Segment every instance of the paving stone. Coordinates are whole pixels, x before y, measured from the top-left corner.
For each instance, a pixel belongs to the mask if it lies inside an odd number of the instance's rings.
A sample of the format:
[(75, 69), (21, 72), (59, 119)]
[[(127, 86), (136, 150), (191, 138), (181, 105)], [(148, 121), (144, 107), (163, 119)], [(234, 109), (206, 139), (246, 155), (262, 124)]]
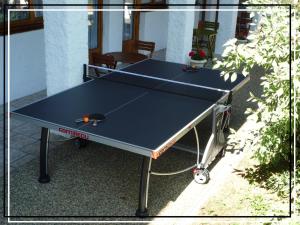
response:
[(28, 97), (23, 97), (25, 98), (18, 99), (11, 102), (11, 106), (19, 108), (20, 107), (22, 107), (29, 104), (33, 102), (33, 100)]
[(48, 97), (45, 95), (33, 95), (35, 96), (31, 96), (28, 100), (31, 104), (32, 103), (40, 100), (46, 98), (44, 97)]
[(3, 130), (1, 130), (0, 133), (0, 143), (2, 143), (4, 139)]
[(153, 59), (162, 60), (164, 61), (166, 57), (166, 49), (162, 49), (158, 51), (156, 51), (154, 52), (152, 57)]
[(33, 143), (37, 140), (30, 137), (19, 134), (17, 134), (11, 137), (11, 147), (14, 148), (20, 149), (21, 148), (25, 147), (25, 146)]
[(46, 92), (44, 91), (42, 92), (40, 92), (27, 96), (24, 97), (13, 101), (11, 102), (11, 106), (17, 108), (25, 106), (34, 102), (45, 97), (46, 97)]
[[(10, 129), (14, 129), (20, 126), (25, 124), (26, 122), (23, 121), (12, 117), (10, 119)], [(8, 120), (7, 118), (5, 122), (6, 124), (6, 131), (8, 127)], [(2, 122), (1, 128), (3, 128), (3, 124)]]
[(40, 141), (37, 141), (33, 143), (25, 146), (22, 149), (22, 151), (28, 154), (30, 154), (34, 156), (39, 156), (40, 146)]
[(7, 165), (8, 161), (8, 153), (10, 156), (10, 163), (11, 163), (27, 155), (28, 155), (28, 154), (16, 148), (10, 148), (10, 150), (9, 152), (7, 148), (6, 151), (6, 158), (5, 162)]
[(45, 88), (44, 90), (40, 91), (28, 96), (30, 100), (31, 99), (38, 100), (47, 96), (47, 92)]
[(3, 145), (1, 145), (0, 150), (0, 166), (1, 168), (4, 162), (3, 157)]
[(16, 133), (21, 134), (26, 136), (30, 136), (31, 138), (38, 139), (40, 138), (40, 133), (41, 129), (40, 127), (30, 123), (25, 123), (25, 124), (18, 126), (15, 130)]
[[(4, 107), (3, 103), (1, 106), (0, 104), (0, 112), (3, 113)], [(5, 108), (6, 106), (6, 111), (7, 109), (8, 104), (6, 104)]]
[(17, 168), (31, 161), (36, 158), (35, 156), (28, 154), (24, 155), (26, 156), (20, 157), (16, 160), (11, 163), (11, 166), (15, 168)]

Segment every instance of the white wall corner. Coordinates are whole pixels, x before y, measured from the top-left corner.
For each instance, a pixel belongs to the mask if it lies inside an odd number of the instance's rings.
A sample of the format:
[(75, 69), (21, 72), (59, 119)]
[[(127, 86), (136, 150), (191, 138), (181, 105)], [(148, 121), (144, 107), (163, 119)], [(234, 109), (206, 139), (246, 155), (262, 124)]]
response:
[[(88, 15), (86, 11), (59, 11), (63, 7), (59, 7), (57, 11), (44, 11), (44, 28), (45, 58), (46, 66), (47, 88), (47, 94), (50, 95), (79, 84), (82, 82), (83, 65), (88, 63)], [(57, 3), (66, 4), (71, 2), (67, 0), (45, 0), (44, 3), (53, 4)], [(77, 0), (76, 3), (87, 4), (88, 0)], [(72, 7), (77, 9), (86, 9), (86, 7)], [(73, 9), (70, 7), (64, 7), (67, 9)], [(53, 8), (52, 6), (47, 8)]]

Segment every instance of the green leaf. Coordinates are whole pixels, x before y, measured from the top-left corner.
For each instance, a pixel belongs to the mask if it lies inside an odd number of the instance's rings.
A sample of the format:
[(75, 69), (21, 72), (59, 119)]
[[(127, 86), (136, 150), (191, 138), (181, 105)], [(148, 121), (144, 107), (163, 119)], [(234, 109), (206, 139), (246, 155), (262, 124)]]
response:
[(231, 82), (234, 82), (237, 78), (237, 73), (233, 73), (231, 76)]
[(242, 72), (242, 73), (244, 76), (248, 76), (249, 72), (247, 68), (245, 67)]
[(224, 76), (224, 80), (227, 81), (229, 77), (229, 73), (226, 73)]

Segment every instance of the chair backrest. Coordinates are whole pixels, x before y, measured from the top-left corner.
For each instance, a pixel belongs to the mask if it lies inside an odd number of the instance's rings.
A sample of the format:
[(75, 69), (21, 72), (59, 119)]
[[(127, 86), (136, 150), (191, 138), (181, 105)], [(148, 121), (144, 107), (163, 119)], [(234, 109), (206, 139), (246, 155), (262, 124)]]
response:
[(199, 29), (212, 30), (217, 31), (219, 28), (219, 23), (217, 23), (209, 21), (199, 21), (198, 26)]
[[(92, 53), (92, 58), (91, 63), (96, 66), (105, 66), (110, 69), (115, 69), (116, 67), (116, 62), (113, 56), (111, 55), (102, 55), (98, 53)], [(107, 71), (105, 71), (105, 72), (95, 68), (94, 71), (97, 76), (99, 76), (103, 75), (107, 73)]]
[(103, 66), (103, 65), (107, 67), (107, 68), (114, 69), (116, 68), (116, 62), (113, 56), (111, 55), (103, 55), (96, 53), (92, 53), (92, 64), (98, 66)]
[(136, 48), (138, 52), (138, 50), (149, 51), (150, 53), (149, 55), (151, 59), (152, 56), (155, 48), (155, 44), (154, 42), (150, 42), (142, 41), (138, 40), (136, 43)]

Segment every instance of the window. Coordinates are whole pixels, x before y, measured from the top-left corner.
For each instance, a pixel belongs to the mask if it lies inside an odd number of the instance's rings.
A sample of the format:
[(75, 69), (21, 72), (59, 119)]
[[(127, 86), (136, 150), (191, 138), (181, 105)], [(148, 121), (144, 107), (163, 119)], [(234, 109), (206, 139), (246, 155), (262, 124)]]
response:
[(146, 9), (163, 9), (168, 8), (166, 1), (167, 0), (138, 0), (140, 4), (142, 4), (141, 8)]
[(124, 3), (123, 23), (123, 41), (128, 40), (129, 40), (133, 39), (134, 27), (134, 14), (132, 10), (131, 9), (133, 8), (131, 4), (135, 3), (134, 2), (133, 0), (125, 0)]
[[(94, 6), (88, 6), (88, 27), (89, 49), (94, 49), (98, 48), (98, 22), (99, 24), (98, 15), (99, 14), (97, 11), (93, 11)], [(88, 0), (88, 4), (97, 4), (98, 2), (98, 0)]]
[(102, 44), (103, 34), (103, 20), (102, 11), (96, 11), (93, 9), (102, 9), (103, 0), (88, 0), (88, 3), (93, 5), (88, 6), (88, 37), (89, 53), (89, 57), (91, 61), (92, 59), (92, 54), (95, 53), (102, 53), (102, 48), (103, 42)]
[(141, 4), (166, 4), (166, 0), (140, 0)]
[[(18, 9), (21, 11), (10, 11), (10, 33), (15, 33), (28, 31), (43, 28), (43, 12), (39, 11), (22, 11), (22, 9), (35, 8), (41, 8), (41, 6), (38, 6), (34, 7), (29, 5), (34, 4), (42, 4), (42, 0), (3, 0), (2, 3), (0, 11), (0, 35), (7, 34), (7, 30), (4, 32), (3, 25), (4, 9), (3, 4), (10, 4), (9, 9)], [(5, 17), (7, 23), (7, 13), (8, 15), (7, 11), (5, 14), (6, 18)], [(7, 29), (7, 25), (6, 28)]]

